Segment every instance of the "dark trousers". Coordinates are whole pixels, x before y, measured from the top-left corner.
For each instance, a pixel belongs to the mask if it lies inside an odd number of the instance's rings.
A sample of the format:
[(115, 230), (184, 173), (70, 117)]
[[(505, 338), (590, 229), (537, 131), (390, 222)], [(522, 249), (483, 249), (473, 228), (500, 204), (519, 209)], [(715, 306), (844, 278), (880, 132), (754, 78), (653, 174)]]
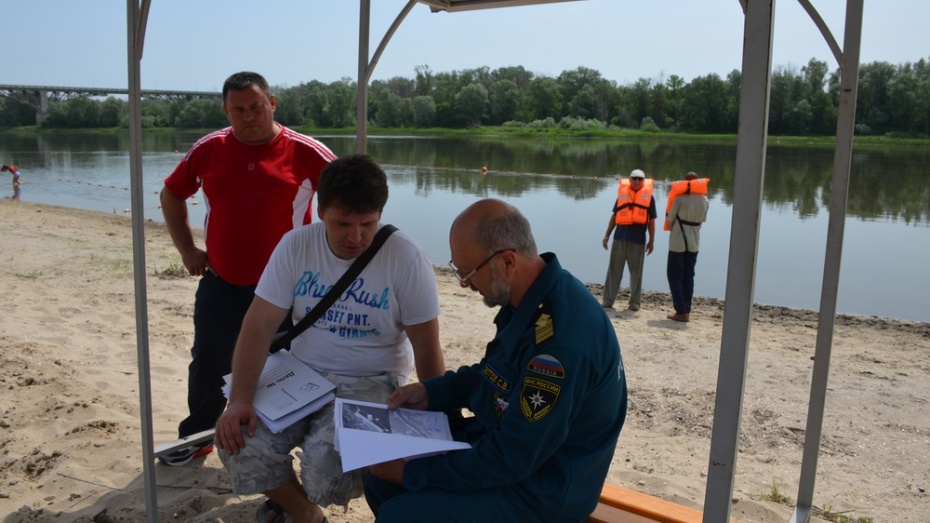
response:
[[(225, 408), (226, 400), (222, 392), (223, 376), (231, 372), (232, 357), (244, 317), (254, 297), (255, 285), (237, 286), (227, 282), (209, 271), (201, 279), (195, 295), (194, 314), (194, 342), (191, 350), (192, 360), (189, 366), (188, 387), (188, 400), (189, 416), (179, 423), (179, 438), (214, 428), (217, 420)], [(289, 313), (278, 331), (290, 329), (293, 324)]]
[(675, 252), (669, 251), (667, 263), (667, 277), (675, 311), (679, 314), (690, 313), (694, 287), (695, 268), (698, 254), (697, 252)]
[(201, 279), (195, 296), (194, 313), (194, 342), (191, 350), (192, 360), (189, 366), (188, 389), (188, 406), (190, 414), (179, 424), (179, 437), (184, 437), (195, 433), (214, 428), (217, 420), (225, 408), (226, 400), (222, 392), (223, 376), (231, 372), (232, 356), (244, 316), (254, 297), (255, 285), (243, 286), (232, 285), (209, 271)]
[(478, 521), (490, 523), (534, 522), (547, 523), (566, 523), (584, 521), (584, 517), (567, 517), (556, 514), (540, 514), (539, 509), (526, 502), (510, 487), (505, 486), (496, 488), (478, 489), (466, 491), (454, 491), (427, 488), (419, 491), (406, 491), (403, 486), (367, 474), (365, 480), (365, 498), (376, 518), (376, 523), (470, 523)]

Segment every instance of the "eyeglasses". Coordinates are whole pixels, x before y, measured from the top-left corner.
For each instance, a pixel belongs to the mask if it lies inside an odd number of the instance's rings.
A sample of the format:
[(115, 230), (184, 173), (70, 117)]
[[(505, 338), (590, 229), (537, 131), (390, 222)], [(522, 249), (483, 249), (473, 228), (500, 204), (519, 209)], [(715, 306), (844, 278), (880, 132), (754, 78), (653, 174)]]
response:
[(468, 280), (475, 275), (478, 271), (495, 257), (500, 254), (509, 250), (515, 250), (513, 249), (501, 249), (496, 251), (483, 261), (474, 269), (465, 275), (463, 277), (460, 273), (460, 269), (451, 261), (447, 263), (462, 286), (466, 285)]

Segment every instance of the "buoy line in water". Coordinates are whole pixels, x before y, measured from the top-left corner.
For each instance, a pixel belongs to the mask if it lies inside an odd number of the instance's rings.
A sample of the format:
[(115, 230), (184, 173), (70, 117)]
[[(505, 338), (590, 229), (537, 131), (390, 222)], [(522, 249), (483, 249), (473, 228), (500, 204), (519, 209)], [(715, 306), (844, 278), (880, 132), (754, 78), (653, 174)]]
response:
[[(624, 176), (617, 174), (609, 174), (601, 176), (593, 175), (589, 176), (561, 173), (547, 173), (525, 172), (510, 170), (500, 170), (490, 169), (486, 166), (475, 168), (448, 166), (432, 166), (397, 164), (381, 164), (383, 168), (400, 169), (410, 169), (434, 172), (454, 172), (469, 173), (484, 176), (518, 176), (600, 180), (612, 179), (619, 180)], [(111, 184), (96, 183), (77, 179), (63, 178), (59, 177), (56, 181), (66, 183), (114, 190), (129, 191), (130, 187)], [(196, 206), (201, 203), (196, 198), (187, 200), (187, 205)], [(656, 180), (656, 185), (665, 186), (670, 184), (663, 181)], [(125, 208), (122, 213), (131, 214), (131, 208)], [(153, 191), (156, 196), (161, 191)], [(113, 208), (113, 213), (117, 214), (117, 209)], [(156, 207), (161, 210), (161, 204)], [(51, 181), (51, 177), (46, 178)]]
[(561, 173), (546, 173), (526, 172), (502, 170), (495, 170), (489, 169), (486, 165), (479, 168), (470, 168), (450, 166), (448, 167), (438, 166), (405, 165), (403, 164), (381, 164), (382, 168), (394, 168), (417, 169), (436, 171), (442, 171), (472, 173), (483, 175), (527, 176), (553, 177), (600, 180), (613, 178), (618, 180), (622, 176), (612, 174), (601, 176), (594, 175), (590, 176)]

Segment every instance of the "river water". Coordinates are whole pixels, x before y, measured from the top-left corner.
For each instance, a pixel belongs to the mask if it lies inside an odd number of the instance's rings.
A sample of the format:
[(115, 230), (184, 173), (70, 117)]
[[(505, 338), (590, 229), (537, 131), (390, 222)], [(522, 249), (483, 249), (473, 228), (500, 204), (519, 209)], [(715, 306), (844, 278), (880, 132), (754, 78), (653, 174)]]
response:
[[(732, 216), (735, 146), (687, 143), (668, 140), (619, 143), (602, 139), (383, 137), (369, 137), (369, 153), (386, 168), (391, 194), (382, 219), (411, 233), (437, 265), (449, 261), (448, 229), (455, 216), (470, 203), (482, 197), (498, 197), (518, 206), (531, 222), (540, 250), (557, 252), (564, 266), (585, 282), (603, 283), (608, 254), (600, 245), (616, 194), (617, 178), (638, 167), (657, 181), (655, 194), (660, 214), (664, 213), (668, 183), (692, 170), (711, 179), (710, 207), (697, 266), (695, 295), (724, 298)], [(844, 240), (838, 312), (930, 322), (930, 273), (926, 268), (930, 255), (930, 149), (918, 147), (884, 147), (855, 150)], [(827, 229), (833, 149), (821, 146), (782, 146), (774, 139), (768, 150), (762, 220), (754, 296), (757, 303), (817, 310), (819, 306)], [(8, 198), (130, 215), (128, 136), (124, 133), (0, 134), (0, 161), (20, 166), (23, 183), (16, 194), (9, 184), (0, 193)], [(164, 179), (199, 135), (181, 132), (157, 132), (144, 135), (143, 176), (145, 218), (162, 221), (157, 195)], [(665, 269), (668, 236), (658, 223), (654, 253), (645, 260), (644, 289), (667, 292)], [(354, 136), (318, 136), (340, 156), (354, 151)], [(204, 208), (197, 195), (190, 202), (191, 222), (202, 225)]]

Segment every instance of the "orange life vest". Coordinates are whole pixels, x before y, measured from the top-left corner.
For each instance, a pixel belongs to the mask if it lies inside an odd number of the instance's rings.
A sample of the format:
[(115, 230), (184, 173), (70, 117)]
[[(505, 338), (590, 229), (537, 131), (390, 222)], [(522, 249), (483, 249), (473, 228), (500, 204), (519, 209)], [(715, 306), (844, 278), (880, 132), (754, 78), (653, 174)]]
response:
[(709, 178), (700, 178), (692, 180), (680, 180), (672, 183), (668, 195), (668, 200), (663, 229), (669, 232), (671, 224), (668, 221), (668, 215), (675, 199), (678, 195), (687, 194), (693, 194), (706, 195), (708, 190)]
[(636, 224), (645, 225), (649, 219), (649, 209), (653, 191), (653, 179), (645, 179), (643, 186), (639, 191), (632, 193), (630, 189), (630, 180), (621, 178), (616, 207), (615, 222), (618, 225), (629, 225)]

